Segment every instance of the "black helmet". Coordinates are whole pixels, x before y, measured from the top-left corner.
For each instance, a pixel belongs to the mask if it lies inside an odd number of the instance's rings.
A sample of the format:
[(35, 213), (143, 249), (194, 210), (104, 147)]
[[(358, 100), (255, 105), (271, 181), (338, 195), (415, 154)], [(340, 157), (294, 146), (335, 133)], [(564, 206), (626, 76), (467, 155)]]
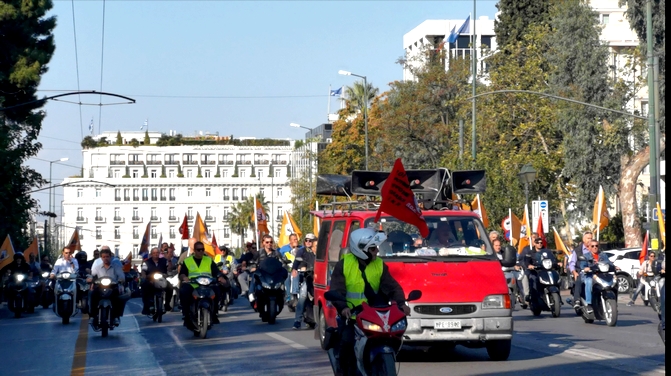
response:
[(18, 252), (14, 254), (13, 259), (15, 261), (20, 258), (21, 259), (25, 262), (25, 258), (22, 252)]
[(78, 261), (79, 265), (82, 265), (87, 262), (87, 253), (84, 251), (79, 251), (79, 252), (75, 254), (75, 259)]

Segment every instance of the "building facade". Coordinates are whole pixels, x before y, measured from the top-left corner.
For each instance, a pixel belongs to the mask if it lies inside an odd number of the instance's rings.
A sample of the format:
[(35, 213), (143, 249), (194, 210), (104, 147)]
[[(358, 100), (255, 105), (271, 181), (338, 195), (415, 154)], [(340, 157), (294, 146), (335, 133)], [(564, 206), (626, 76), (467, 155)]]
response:
[(228, 219), (235, 205), (260, 192), (264, 193), (269, 209), (269, 226), (275, 235), (281, 223), (282, 212), (291, 210), (289, 185), (295, 142), (285, 139), (284, 146), (236, 146), (232, 145), (178, 146), (109, 146), (83, 150), (82, 177), (65, 178), (62, 225), (69, 237), (75, 227), (79, 227), (82, 249), (90, 253), (105, 244), (123, 257), (130, 251), (136, 258), (147, 224), (151, 222), (150, 227), (151, 245), (156, 244), (160, 238), (179, 247), (181, 243), (179, 228), (186, 214), (191, 232), (197, 212), (203, 218), (211, 235), (215, 235), (219, 245), (239, 246), (252, 239), (254, 232), (250, 228), (244, 237), (231, 232)]

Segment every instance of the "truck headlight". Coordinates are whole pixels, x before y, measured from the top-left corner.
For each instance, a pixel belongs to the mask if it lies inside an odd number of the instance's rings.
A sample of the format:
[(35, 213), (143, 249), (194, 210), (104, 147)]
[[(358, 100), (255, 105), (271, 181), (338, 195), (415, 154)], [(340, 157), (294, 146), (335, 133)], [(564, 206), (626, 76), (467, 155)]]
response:
[(510, 308), (510, 302), (509, 297), (506, 293), (506, 295), (490, 295), (485, 298), (482, 303), (482, 309), (497, 309), (506, 308), (506, 304)]

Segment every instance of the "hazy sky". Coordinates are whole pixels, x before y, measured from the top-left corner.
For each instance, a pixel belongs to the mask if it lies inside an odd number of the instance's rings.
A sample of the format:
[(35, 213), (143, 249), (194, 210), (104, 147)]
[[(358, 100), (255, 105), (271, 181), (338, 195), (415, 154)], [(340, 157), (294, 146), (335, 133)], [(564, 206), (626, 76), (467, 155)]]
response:
[[(402, 78), (402, 68), (395, 61), (404, 54), (402, 36), (427, 19), (465, 19), (473, 9), (473, 1), (105, 1), (55, 1), (52, 13), (58, 18), (55, 33), (56, 51), (42, 80), (39, 96), (58, 94), (49, 90), (101, 90), (106, 91), (134, 98), (137, 102), (131, 105), (91, 106), (49, 101), (44, 108), (47, 114), (39, 140), (44, 146), (37, 158), (49, 161), (69, 157), (65, 165), (53, 164), (53, 180), (57, 183), (65, 177), (79, 173), (82, 135), (90, 135), (88, 127), (93, 118), (95, 131), (139, 130), (147, 118), (151, 131), (175, 130), (189, 136), (198, 131), (218, 132), (224, 135), (302, 139), (305, 130), (288, 127), (291, 121), (310, 128), (326, 122), (329, 84), (333, 89), (354, 83), (355, 78), (336, 74), (341, 69), (365, 76), (384, 93), (389, 83)], [(496, 1), (477, 0), (477, 16), (495, 17)], [(120, 102), (116, 98), (82, 95), (81, 103), (92, 104)], [(49, 162), (32, 159), (29, 164), (49, 179)], [(48, 191), (34, 194), (45, 211), (48, 205)], [(55, 198), (56, 212), (60, 213), (62, 193), (58, 188)], [(331, 109), (339, 105), (335, 98), (331, 100)], [(105, 8), (103, 49), (103, 3)], [(63, 98), (77, 103), (77, 97)], [(75, 35), (78, 66), (75, 51)]]

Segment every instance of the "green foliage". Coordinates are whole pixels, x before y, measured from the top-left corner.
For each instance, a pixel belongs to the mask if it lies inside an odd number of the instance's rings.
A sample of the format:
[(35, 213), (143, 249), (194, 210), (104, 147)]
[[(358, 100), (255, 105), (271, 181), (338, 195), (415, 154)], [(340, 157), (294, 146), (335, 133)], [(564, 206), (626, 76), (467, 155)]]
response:
[(144, 140), (143, 141), (143, 145), (148, 146), (146, 145), (150, 145), (150, 138), (148, 134), (148, 130), (145, 130)]
[(135, 148), (139, 146), (140, 146), (140, 144), (138, 140), (134, 138), (130, 140), (129, 144)]
[(289, 165), (287, 165), (286, 170), (286, 176), (287, 178), (291, 178), (291, 166)]
[[(130, 174), (129, 167), (127, 166), (125, 166), (125, 174), (121, 177), (124, 178), (130, 178)], [(83, 174), (83, 171), (82, 172)]]
[(234, 168), (234, 173), (233, 171), (232, 177), (237, 178), (238, 176), (238, 164), (236, 160)]
[(166, 178), (166, 169), (165, 165), (162, 165), (161, 168), (161, 173), (160, 178)]
[(600, 241), (610, 243), (619, 243), (624, 244), (624, 228), (621, 213), (618, 213), (609, 220), (609, 224), (601, 231), (599, 235)]
[(255, 225), (253, 216), (255, 204), (255, 198), (259, 200), (266, 214), (270, 215), (268, 203), (263, 194), (259, 192), (255, 197), (249, 196), (245, 201), (236, 203), (229, 215), (228, 223), (232, 232), (240, 236), (245, 236), (248, 230), (251, 228), (253, 234)]
[(199, 164), (197, 171), (197, 176), (195, 177), (200, 178), (204, 177), (202, 175), (201, 167)]
[(98, 142), (91, 137), (93, 136), (85, 136), (81, 143), (81, 147), (84, 149), (87, 149), (94, 148), (98, 147)]
[(106, 137), (102, 137), (98, 140), (97, 145), (99, 147), (104, 147), (109, 146), (109, 144)]
[(182, 136), (181, 134), (177, 134), (173, 136), (162, 134), (160, 138), (156, 141), (156, 146), (178, 146), (182, 145), (182, 140), (183, 142)]
[(534, 25), (547, 25), (550, 19), (550, 9), (553, 1), (523, 0), (499, 0), (496, 6), (499, 12), (495, 21), (495, 31), (497, 43), (500, 50), (507, 50), (508, 45), (518, 43), (529, 31), (529, 26)]
[(294, 146), (294, 150), (300, 150), (306, 143), (305, 144), (304, 140), (296, 140)]
[(45, 114), (39, 110), (45, 102), (36, 102), (36, 90), (51, 58), (55, 49), (52, 31), (57, 23), (55, 17), (47, 15), (53, 6), (51, 0), (35, 1), (25, 1), (11, 0), (0, 3), (0, 107), (14, 107), (0, 112), (0, 175), (3, 179), (3, 183), (0, 187), (0, 236), (3, 240), (8, 233), (11, 237), (15, 247), (20, 250), (25, 249), (29, 244), (28, 223), (32, 222), (32, 212), (38, 211), (38, 204), (28, 192), (47, 183), (38, 172), (24, 164), (28, 159), (37, 155), (42, 145), (37, 141)]
[(379, 92), (379, 89), (375, 87), (371, 82), (366, 82), (367, 85), (364, 87), (364, 81), (357, 81), (351, 86), (346, 86), (344, 90), (345, 91), (344, 100), (347, 106), (349, 106), (355, 111), (361, 111), (365, 110), (364, 105), (370, 106), (371, 103)]
[(177, 177), (179, 178), (183, 178), (184, 176), (183, 171), (182, 173), (181, 165), (177, 165)]
[(116, 140), (115, 145), (119, 146), (123, 145), (123, 142), (122, 137), (120, 131), (118, 131), (116, 136)]

